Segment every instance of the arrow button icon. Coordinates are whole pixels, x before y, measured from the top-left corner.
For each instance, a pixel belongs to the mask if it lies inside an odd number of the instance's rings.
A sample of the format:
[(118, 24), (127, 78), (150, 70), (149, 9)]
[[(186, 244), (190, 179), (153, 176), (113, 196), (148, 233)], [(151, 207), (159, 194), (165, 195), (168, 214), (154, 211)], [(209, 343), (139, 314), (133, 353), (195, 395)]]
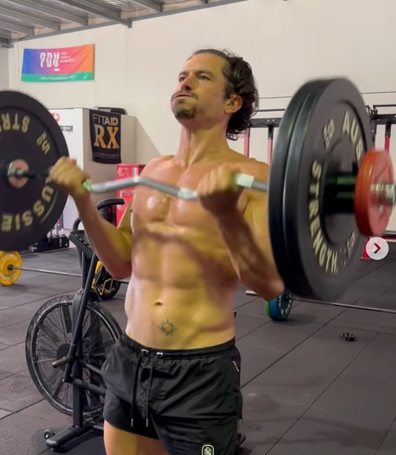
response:
[(385, 258), (388, 254), (389, 252), (389, 244), (382, 238), (378, 237), (374, 237), (369, 240), (366, 245), (366, 250), (367, 254), (371, 259), (376, 260), (381, 260)]

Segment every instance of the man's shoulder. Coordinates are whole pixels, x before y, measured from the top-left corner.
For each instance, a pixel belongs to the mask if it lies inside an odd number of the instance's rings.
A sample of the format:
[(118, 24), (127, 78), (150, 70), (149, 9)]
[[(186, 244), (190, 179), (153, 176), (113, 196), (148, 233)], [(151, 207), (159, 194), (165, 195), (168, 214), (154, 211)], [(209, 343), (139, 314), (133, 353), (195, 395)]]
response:
[(256, 160), (258, 159), (248, 157), (233, 150), (230, 152), (234, 152), (230, 156), (230, 162), (238, 163), (238, 167), (240, 167), (240, 172), (252, 175), (256, 177), (264, 180), (268, 179), (269, 173), (269, 166), (267, 163)]
[(162, 155), (158, 157), (150, 160), (145, 166), (141, 174), (142, 175), (154, 172), (159, 169), (166, 165), (171, 163), (174, 158), (174, 155)]

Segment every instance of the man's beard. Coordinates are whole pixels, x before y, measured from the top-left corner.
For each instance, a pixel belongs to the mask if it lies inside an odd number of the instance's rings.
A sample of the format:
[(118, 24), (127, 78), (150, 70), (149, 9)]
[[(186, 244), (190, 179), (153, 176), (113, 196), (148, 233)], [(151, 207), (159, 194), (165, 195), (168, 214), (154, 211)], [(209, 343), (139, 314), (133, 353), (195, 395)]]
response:
[[(183, 102), (186, 100), (180, 99), (178, 103), (176, 100), (176, 106), (173, 106), (173, 112), (176, 119), (181, 120), (190, 120), (195, 118), (197, 110), (195, 106), (190, 107)], [(171, 99), (172, 101), (181, 95), (186, 95), (195, 99), (198, 98), (193, 94), (183, 90), (181, 90), (173, 95)]]
[(196, 117), (196, 110), (195, 108), (191, 108), (181, 107), (180, 106), (174, 110), (174, 115), (176, 119), (185, 120), (190, 120)]

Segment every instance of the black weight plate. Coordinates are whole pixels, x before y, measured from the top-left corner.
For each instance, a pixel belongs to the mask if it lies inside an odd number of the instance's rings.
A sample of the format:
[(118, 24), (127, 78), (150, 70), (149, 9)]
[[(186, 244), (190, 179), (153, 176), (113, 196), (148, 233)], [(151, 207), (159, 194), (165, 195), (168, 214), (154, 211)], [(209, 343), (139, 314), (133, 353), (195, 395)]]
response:
[(302, 86), (294, 97), (297, 99), (297, 94), (301, 93), (299, 110), (293, 125), (289, 125), (289, 131), (290, 139), (287, 147), (284, 151), (285, 168), (283, 178), (283, 197), (281, 202), (282, 206), (278, 209), (280, 213), (278, 217), (282, 220), (282, 225), (278, 227), (281, 232), (284, 244), (284, 254), (277, 256), (277, 260), (279, 261), (278, 270), (282, 270), (281, 275), (284, 280), (286, 279), (288, 284), (287, 287), (291, 289), (299, 289), (298, 277), (295, 272), (296, 266), (294, 259), (290, 260), (290, 256), (287, 249), (287, 240), (285, 230), (285, 226), (287, 222), (287, 213), (284, 208), (285, 200), (285, 193), (288, 182), (286, 175), (287, 164), (290, 158), (289, 156), (294, 133), (297, 128), (296, 123), (300, 117), (299, 116), (301, 112), (306, 110), (306, 105), (311, 103), (313, 98), (315, 99), (321, 93), (326, 84), (326, 80), (314, 80), (308, 82)]
[(55, 120), (48, 110), (36, 100), (20, 92), (8, 91), (1, 91), (0, 97), (0, 251), (20, 250), (33, 244), (51, 230), (60, 217), (66, 204), (67, 195), (59, 190), (54, 184), (45, 182), (43, 178), (30, 179), (23, 188), (17, 189), (11, 186), (6, 176), (7, 165), (14, 160), (21, 159), (28, 163), (30, 170), (41, 171), (53, 166), (61, 156), (68, 156), (68, 150), (63, 134)]
[(293, 131), (285, 174), (285, 185), (283, 209), (283, 215), (285, 222), (283, 227), (287, 253), (280, 271), (287, 288), (295, 294), (305, 297), (324, 300), (334, 300), (344, 293), (348, 286), (353, 280), (363, 249), (365, 241), (357, 229), (354, 213), (326, 213), (324, 201), (326, 176), (347, 173), (356, 175), (362, 159), (367, 150), (373, 146), (368, 115), (363, 101), (356, 87), (347, 79), (332, 79), (323, 82), (320, 91), (313, 91), (308, 84), (304, 87), (307, 92), (306, 102), (300, 112)]
[(285, 264), (285, 258), (287, 257), (286, 246), (284, 235), (284, 223), (285, 225), (283, 206), (285, 183), (285, 172), (288, 159), (290, 144), (296, 121), (307, 97), (312, 90), (316, 90), (317, 86), (321, 87), (324, 81), (312, 81), (300, 88), (292, 98), (287, 108), (281, 121), (277, 140), (274, 147), (270, 168), (268, 202), (268, 208), (269, 230), (273, 255), (278, 270), (283, 279), (282, 271), (287, 267), (292, 267), (292, 264)]
[(283, 227), (284, 223), (283, 216), (283, 203), (284, 177), (289, 149), (290, 142), (296, 120), (307, 94), (305, 90), (299, 90), (292, 98), (285, 112), (279, 127), (279, 132), (277, 140), (275, 143), (270, 165), (268, 203), (269, 233), (275, 262), (279, 270), (278, 260), (282, 261), (282, 258), (286, 256), (286, 247), (283, 234)]

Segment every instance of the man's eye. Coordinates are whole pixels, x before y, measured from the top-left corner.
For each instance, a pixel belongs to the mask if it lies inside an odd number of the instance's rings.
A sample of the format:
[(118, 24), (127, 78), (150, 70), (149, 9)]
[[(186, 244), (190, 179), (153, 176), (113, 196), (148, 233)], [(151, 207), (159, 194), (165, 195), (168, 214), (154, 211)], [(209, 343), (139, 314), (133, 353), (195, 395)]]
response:
[(210, 79), (206, 76), (202, 75), (201, 74), (200, 79), (208, 80)]

